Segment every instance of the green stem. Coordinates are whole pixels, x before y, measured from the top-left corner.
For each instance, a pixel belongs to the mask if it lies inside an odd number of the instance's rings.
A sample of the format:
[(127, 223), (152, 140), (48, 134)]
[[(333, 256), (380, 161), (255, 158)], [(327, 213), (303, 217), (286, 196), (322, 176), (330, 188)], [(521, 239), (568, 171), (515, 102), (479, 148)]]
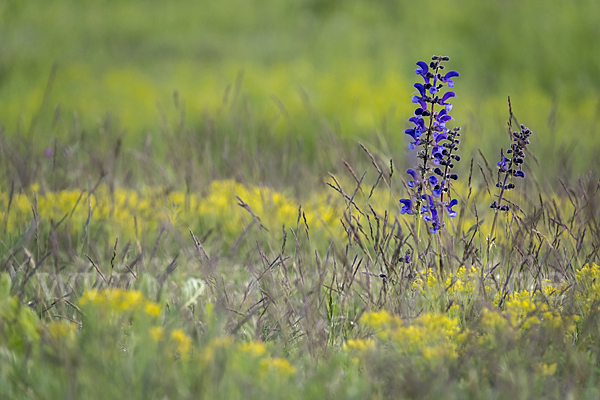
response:
[(439, 268), (440, 280), (441, 282), (443, 271), (443, 265), (444, 267), (443, 258), (443, 250), (442, 252), (443, 247), (441, 230), (442, 229), (438, 230), (438, 256)]

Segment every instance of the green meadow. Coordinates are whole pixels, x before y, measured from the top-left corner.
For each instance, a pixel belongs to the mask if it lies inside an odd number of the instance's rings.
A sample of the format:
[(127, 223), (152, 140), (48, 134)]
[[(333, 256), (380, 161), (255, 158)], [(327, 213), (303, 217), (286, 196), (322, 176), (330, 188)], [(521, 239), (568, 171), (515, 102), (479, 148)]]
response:
[[(597, 399), (600, 395), (600, 211), (598, 166), (600, 99), (600, 3), (591, 0), (557, 1), (394, 0), (190, 1), (3, 1), (0, 9), (0, 399), (101, 398), (159, 399), (192, 398), (520, 399), (543, 398)], [(419, 195), (436, 184), (424, 179), (438, 163), (424, 143), (425, 157), (409, 149), (409, 118), (414, 116), (418, 61), (430, 62), (433, 55), (449, 56), (443, 73), (456, 69), (453, 104), (448, 128), (461, 126), (452, 172), (457, 174), (437, 201), (441, 228), (430, 228), (435, 215)], [(516, 148), (524, 149), (519, 174), (503, 170), (499, 159), (519, 157)], [(530, 143), (518, 138), (522, 123), (533, 132)], [(421, 182), (405, 173), (410, 167), (422, 171)], [(414, 214), (399, 199), (419, 201)], [(490, 208), (493, 201), (507, 205), (508, 211)]]

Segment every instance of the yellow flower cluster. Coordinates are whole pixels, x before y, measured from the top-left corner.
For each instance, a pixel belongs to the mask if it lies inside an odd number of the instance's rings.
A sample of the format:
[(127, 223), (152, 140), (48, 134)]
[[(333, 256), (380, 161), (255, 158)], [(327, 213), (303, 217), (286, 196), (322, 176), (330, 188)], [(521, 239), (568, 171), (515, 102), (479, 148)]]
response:
[(134, 290), (125, 290), (117, 288), (98, 290), (94, 289), (84, 292), (79, 302), (83, 306), (89, 304), (95, 306), (108, 309), (119, 313), (131, 311), (142, 311), (146, 314), (155, 317), (159, 316), (161, 311), (160, 306), (156, 303), (146, 299), (141, 292)]
[(539, 366), (540, 373), (544, 376), (552, 376), (556, 373), (557, 367), (557, 363), (547, 364), (544, 363)]
[[(166, 348), (177, 353), (181, 359), (188, 359), (190, 353), (193, 348), (192, 339), (181, 329), (178, 328), (171, 331), (169, 337), (168, 345)], [(163, 342), (165, 339), (165, 329), (161, 326), (152, 326), (148, 332), (149, 337), (155, 342)]]
[(189, 353), (192, 348), (192, 342), (190, 337), (186, 335), (182, 329), (175, 329), (171, 331), (171, 340), (175, 343), (177, 352), (183, 357), (184, 357)]
[[(0, 193), (0, 214), (8, 232), (23, 232), (33, 220), (32, 209), (36, 210), (40, 221), (60, 221), (66, 218), (64, 223), (76, 232), (84, 229), (89, 220), (89, 225), (101, 224), (113, 236), (133, 238), (139, 236), (142, 231), (154, 231), (159, 226), (166, 224), (186, 233), (190, 227), (202, 226), (208, 229), (215, 228), (221, 232), (236, 235), (252, 221), (252, 216), (238, 204), (237, 196), (250, 206), (252, 212), (260, 218), (262, 224), (277, 231), (282, 225), (295, 226), (298, 220), (299, 202), (270, 188), (244, 185), (229, 180), (212, 182), (205, 196), (174, 191), (166, 194), (160, 188), (146, 188), (141, 191), (117, 188), (112, 192), (101, 186), (92, 194), (78, 190), (41, 193), (39, 186), (32, 185), (27, 193), (17, 194), (11, 198), (5, 193)], [(331, 231), (337, 224), (339, 215), (327, 192), (315, 196), (301, 207), (310, 229), (326, 226)]]
[(561, 308), (551, 310), (548, 304), (537, 299), (527, 289), (516, 293), (506, 299), (505, 307), (503, 311), (484, 309), (481, 318), (481, 323), (485, 330), (480, 337), (480, 343), (491, 342), (496, 334), (504, 334), (511, 331), (516, 339), (521, 336), (521, 332), (536, 327), (540, 327), (552, 329), (560, 329), (567, 337), (572, 336), (576, 329), (576, 323), (579, 318), (577, 315), (567, 315), (563, 313)]
[[(385, 311), (365, 313), (361, 319), (361, 323), (373, 329), (378, 340), (396, 342), (400, 350), (411, 354), (421, 354), (424, 360), (431, 362), (457, 357), (459, 345), (473, 332), (461, 329), (459, 319), (452, 316), (458, 312), (451, 307), (446, 314), (432, 313), (425, 313), (409, 322), (405, 322), (400, 318)], [(535, 328), (548, 329), (563, 333), (567, 339), (575, 334), (580, 316), (565, 313), (561, 307), (552, 308), (539, 292), (523, 290), (506, 297), (502, 310), (485, 308), (482, 312), (480, 322), (480, 329), (477, 334), (481, 345), (494, 346), (498, 335), (507, 338), (519, 338), (525, 331)], [(465, 294), (472, 293), (479, 278), (479, 271), (473, 267), (470, 271), (460, 270), (448, 275), (446, 282), (449, 288), (446, 292)], [(591, 283), (592, 293), (599, 294), (593, 290), (600, 289), (600, 285), (596, 286), (596, 276), (600, 276), (600, 268), (594, 265), (583, 269), (577, 278), (581, 281)], [(542, 292), (546, 299), (562, 296), (567, 287), (566, 283), (555, 284), (545, 280)], [(437, 285), (437, 277), (433, 274), (428, 274), (415, 283), (419, 293), (426, 293)], [(371, 349), (371, 343), (361, 340), (347, 341), (343, 348), (348, 351)], [(549, 374), (554, 373), (551, 365), (544, 370)], [(455, 286), (454, 291), (449, 285)]]
[[(481, 270), (474, 266), (469, 267), (461, 266), (457, 271), (444, 271), (442, 281), (446, 286), (442, 288), (444, 292), (451, 296), (463, 297), (472, 295), (480, 278)], [(428, 270), (422, 272), (413, 283), (413, 289), (423, 293), (428, 293), (438, 289), (438, 276), (436, 272), (432, 270)], [(486, 291), (490, 290), (490, 286), (485, 286)]]
[(533, 325), (540, 324), (540, 320), (537, 314), (538, 307), (543, 308), (543, 310), (547, 310), (547, 305), (543, 304), (538, 304), (532, 299), (529, 291), (525, 290), (519, 292), (515, 292), (506, 302), (505, 313), (507, 315), (512, 326), (525, 329)]
[(243, 368), (242, 365), (251, 366), (256, 366), (260, 375), (264, 377), (268, 374), (274, 374), (281, 377), (291, 376), (296, 373), (296, 368), (290, 364), (288, 360), (281, 358), (270, 356), (264, 343), (255, 341), (251, 342), (236, 343), (232, 337), (227, 336), (212, 339), (201, 351), (199, 355), (200, 360), (210, 365), (215, 361), (215, 359), (224, 355), (232, 360), (232, 368)]
[(243, 352), (253, 357), (260, 357), (266, 354), (267, 352), (266, 346), (261, 342), (247, 342), (239, 345), (239, 349)]
[[(590, 312), (592, 305), (600, 300), (600, 266), (594, 263), (590, 264), (586, 264), (576, 272), (576, 278), (578, 285), (578, 289), (575, 293), (576, 300), (586, 314)], [(599, 305), (596, 311), (600, 311), (600, 307)]]
[(508, 326), (509, 322), (505, 316), (502, 313), (490, 310), (491, 309), (485, 308), (481, 317), (481, 323), (485, 330), (490, 331), (502, 331)]
[(372, 328), (377, 332), (387, 332), (393, 329), (402, 324), (401, 319), (397, 316), (391, 316), (388, 312), (384, 311), (378, 312), (367, 312), (363, 314), (360, 320), (362, 323)]
[[(460, 329), (458, 319), (449, 317), (443, 314), (426, 313), (414, 319), (409, 323), (405, 323), (397, 316), (392, 316), (386, 311), (364, 313), (360, 322), (374, 329), (377, 337), (381, 340), (389, 340), (396, 343), (400, 351), (410, 354), (420, 354), (428, 365), (434, 365), (435, 362), (450, 358), (456, 358), (458, 354), (457, 350), (458, 344), (464, 340), (467, 335)], [(348, 342), (345, 348), (350, 349), (358, 347), (356, 342), (352, 343)], [(360, 345), (366, 347), (366, 343)]]
[(296, 373), (296, 368), (289, 363), (286, 359), (280, 358), (266, 358), (261, 360), (261, 368), (263, 373), (274, 373), (280, 376), (288, 376), (292, 375)]
[[(479, 268), (472, 266), (469, 268), (462, 266), (457, 271), (447, 274), (446, 283), (447, 291), (449, 295), (469, 296), (474, 293), (476, 285), (480, 278), (481, 272)], [(486, 291), (489, 291), (489, 286), (486, 286)]]
[(370, 350), (376, 348), (376, 342), (371, 339), (350, 339), (343, 345), (343, 349), (347, 351), (357, 351), (362, 352)]

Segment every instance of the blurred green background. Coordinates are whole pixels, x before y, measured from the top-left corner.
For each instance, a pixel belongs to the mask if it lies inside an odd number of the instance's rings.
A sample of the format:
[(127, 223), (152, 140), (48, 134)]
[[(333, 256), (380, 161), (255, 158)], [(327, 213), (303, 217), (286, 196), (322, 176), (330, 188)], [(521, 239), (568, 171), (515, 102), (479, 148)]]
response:
[[(0, 120), (4, 139), (28, 157), (42, 157), (45, 147), (60, 149), (87, 148), (86, 158), (100, 157), (118, 141), (127, 149), (144, 150), (160, 163), (177, 165), (173, 158), (196, 157), (200, 166), (192, 172), (274, 184), (294, 177), (299, 169), (321, 180), (323, 174), (340, 166), (340, 158), (352, 160), (359, 140), (384, 159), (391, 159), (402, 167), (411, 163), (404, 132), (414, 107), (410, 102), (416, 61), (440, 54), (452, 57), (446, 68), (457, 70), (454, 124), (464, 127), (462, 155), (468, 158), (480, 149), (493, 164), (501, 146), (506, 146), (507, 94), (511, 96), (516, 117), (536, 132), (531, 147), (541, 166), (535, 168), (552, 176), (567, 177), (596, 168), (600, 137), (597, 131), (600, 85), (600, 1), (449, 0), (396, 1), (390, 0), (232, 0), (212, 1), (70, 0), (42, 1), (1, 0), (0, 5)], [(133, 166), (128, 175), (146, 179)]]

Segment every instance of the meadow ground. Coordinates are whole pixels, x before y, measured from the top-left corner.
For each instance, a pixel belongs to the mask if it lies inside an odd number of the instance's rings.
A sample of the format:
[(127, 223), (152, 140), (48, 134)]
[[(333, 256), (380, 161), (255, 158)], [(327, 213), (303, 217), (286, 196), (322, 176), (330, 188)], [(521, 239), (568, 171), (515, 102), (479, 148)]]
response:
[[(600, 398), (600, 261), (598, 149), (597, 120), (600, 112), (599, 3), (592, 1), (488, 1), (343, 1), (331, 0), (191, 2), (86, 1), (0, 2), (0, 224), (0, 398), (301, 398), (493, 398)], [(441, 75), (456, 70), (449, 107), (426, 96), (434, 92), (413, 84), (434, 79), (415, 75), (416, 62), (438, 54), (450, 56)], [(416, 112), (412, 96), (435, 114)]]

